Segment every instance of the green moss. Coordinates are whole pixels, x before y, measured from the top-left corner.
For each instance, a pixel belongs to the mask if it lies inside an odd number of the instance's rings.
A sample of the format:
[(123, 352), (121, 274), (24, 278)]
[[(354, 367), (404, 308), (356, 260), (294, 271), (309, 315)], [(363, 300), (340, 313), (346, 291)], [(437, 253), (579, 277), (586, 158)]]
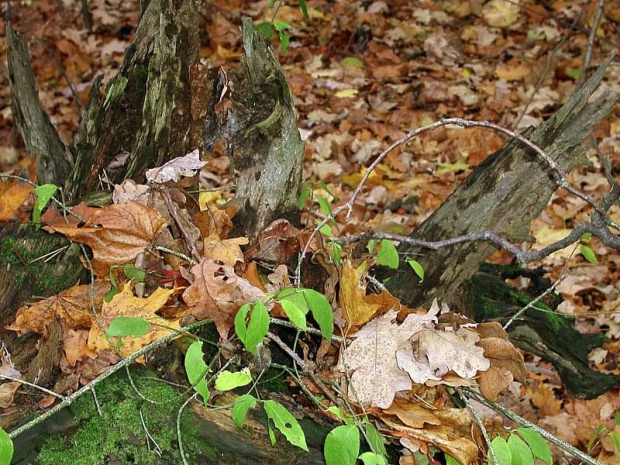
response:
[(269, 392), (286, 392), (290, 389), (286, 381), (286, 373), (283, 372), (283, 370), (271, 367), (260, 379), (259, 386)]
[[(154, 375), (144, 368), (132, 368), (132, 376), (140, 394), (156, 404), (142, 400), (132, 388), (124, 371), (114, 375), (96, 387), (97, 397), (103, 415), (98, 414), (91, 396), (82, 396), (70, 407), (78, 423), (78, 430), (69, 437), (50, 437), (45, 440), (38, 459), (39, 465), (94, 465), (111, 463), (120, 464), (169, 464), (181, 462), (176, 431), (177, 412), (182, 402), (180, 395), (173, 387), (154, 379)], [(184, 412), (182, 423), (182, 436), (186, 456), (191, 463), (204, 463), (205, 457), (216, 458), (216, 452), (200, 437), (193, 432), (199, 430), (190, 412)], [(143, 422), (161, 450), (161, 456), (154, 451), (155, 447), (151, 442), (150, 449), (145, 445), (147, 440)]]

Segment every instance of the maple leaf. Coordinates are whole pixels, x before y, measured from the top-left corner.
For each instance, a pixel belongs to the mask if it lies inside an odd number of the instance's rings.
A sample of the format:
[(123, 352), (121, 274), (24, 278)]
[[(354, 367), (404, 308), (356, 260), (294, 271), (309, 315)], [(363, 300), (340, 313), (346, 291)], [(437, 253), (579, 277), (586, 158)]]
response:
[(102, 327), (97, 324), (92, 325), (88, 338), (88, 349), (97, 352), (112, 348), (102, 330), (106, 331), (113, 319), (121, 316), (126, 317), (138, 317), (146, 319), (150, 324), (148, 331), (141, 337), (124, 337), (119, 351), (122, 356), (128, 356), (152, 342), (165, 336), (171, 332), (180, 328), (179, 319), (169, 320), (160, 317), (155, 314), (161, 309), (175, 290), (158, 288), (147, 298), (140, 298), (133, 295), (131, 283), (126, 283), (121, 291), (113, 297), (110, 302), (104, 302), (99, 317)]
[(422, 315), (414, 314), (408, 315), (400, 326), (394, 322), (397, 312), (391, 311), (367, 323), (356, 335), (356, 339), (344, 350), (339, 367), (340, 371), (347, 371), (350, 375), (349, 396), (362, 404), (385, 408), (389, 408), (396, 392), (410, 389), (412, 385), (410, 377), (397, 364), (396, 353), (399, 346), (417, 332), (436, 321), (435, 314), (430, 312)]
[(366, 295), (365, 277), (366, 275), (366, 263), (364, 262), (356, 268), (352, 266), (351, 262), (347, 260), (344, 264), (341, 272), (339, 301), (342, 308), (343, 319), (350, 325), (360, 325), (369, 321), (375, 314), (380, 307), (379, 304), (372, 303), (367, 300)]
[(0, 222), (8, 221), (19, 216), (21, 207), (27, 200), (33, 191), (33, 186), (24, 182), (13, 179), (0, 183)]
[(233, 266), (238, 262), (243, 262), (244, 260), (243, 252), (241, 250), (240, 245), (245, 245), (249, 242), (247, 238), (241, 237), (221, 240), (217, 233), (213, 233), (204, 240), (204, 257), (214, 261), (220, 261), (226, 265)]
[(249, 281), (236, 275), (232, 267), (225, 265), (220, 265), (209, 259), (204, 259), (190, 269), (194, 279), (193, 283), (183, 292), (183, 299), (188, 306), (192, 307), (190, 310), (192, 315), (199, 319), (213, 318), (221, 338), (226, 339), (229, 331), (234, 323), (234, 317), (241, 306), (246, 303), (255, 301), (263, 297), (264, 293), (258, 288), (251, 285)]
[(166, 220), (155, 210), (135, 202), (130, 201), (126, 203), (104, 206), (93, 213), (85, 226), (81, 227), (77, 224), (64, 224), (58, 223), (48, 224), (45, 229), (51, 232), (57, 232), (66, 236), (69, 240), (83, 243), (91, 247), (93, 254), (93, 266), (97, 275), (106, 275), (110, 265), (120, 265), (133, 261), (139, 253), (143, 252), (145, 248), (155, 243), (159, 235), (165, 230)]
[(89, 328), (93, 319), (92, 306), (99, 308), (111, 287), (109, 282), (96, 281), (92, 284), (74, 286), (56, 295), (32, 304), (27, 305), (18, 309), (14, 323), (6, 328), (23, 334), (29, 332), (44, 333), (47, 326), (57, 315), (61, 317), (65, 326), (70, 329)]

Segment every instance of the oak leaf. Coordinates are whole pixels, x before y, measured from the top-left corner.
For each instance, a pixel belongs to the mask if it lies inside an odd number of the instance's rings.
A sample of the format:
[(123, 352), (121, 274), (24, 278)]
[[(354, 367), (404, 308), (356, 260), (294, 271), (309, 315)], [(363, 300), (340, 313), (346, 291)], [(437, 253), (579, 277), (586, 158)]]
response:
[(219, 261), (227, 265), (232, 267), (238, 262), (244, 262), (244, 256), (240, 246), (248, 244), (248, 238), (242, 237), (221, 240), (217, 232), (204, 239), (204, 257), (214, 261)]

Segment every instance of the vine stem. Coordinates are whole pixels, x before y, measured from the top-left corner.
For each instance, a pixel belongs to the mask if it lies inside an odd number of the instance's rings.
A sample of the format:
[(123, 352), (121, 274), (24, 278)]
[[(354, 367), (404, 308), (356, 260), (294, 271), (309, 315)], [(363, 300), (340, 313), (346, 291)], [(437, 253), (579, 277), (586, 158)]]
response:
[(18, 428), (9, 433), (10, 438), (13, 439), (71, 404), (77, 399), (94, 388), (98, 384), (116, 372), (152, 350), (172, 340), (180, 335), (212, 322), (212, 320), (202, 320), (174, 331), (167, 335), (151, 343), (122, 360), (107, 371), (91, 381), (70, 395), (65, 397), (60, 403), (42, 414), (33, 420)]

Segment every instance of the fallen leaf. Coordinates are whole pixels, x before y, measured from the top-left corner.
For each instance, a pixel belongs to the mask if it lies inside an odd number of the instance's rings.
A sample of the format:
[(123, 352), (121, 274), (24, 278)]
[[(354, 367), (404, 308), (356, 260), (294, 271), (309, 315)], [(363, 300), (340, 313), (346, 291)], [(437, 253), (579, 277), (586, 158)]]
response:
[(204, 258), (216, 261), (220, 261), (226, 265), (233, 266), (238, 262), (243, 262), (244, 260), (243, 252), (241, 250), (240, 246), (248, 244), (248, 238), (242, 237), (221, 240), (218, 234), (212, 234), (204, 240)]
[(251, 285), (246, 279), (236, 276), (232, 267), (225, 265), (218, 265), (213, 260), (203, 259), (200, 263), (192, 267), (190, 271), (194, 279), (192, 284), (183, 292), (183, 299), (188, 306), (192, 307), (189, 312), (199, 319), (213, 318), (221, 338), (226, 340), (229, 331), (234, 323), (234, 317), (241, 306), (248, 302), (253, 302), (263, 297), (264, 293), (259, 289)]
[(108, 266), (125, 264), (134, 260), (138, 254), (144, 251), (146, 247), (153, 245), (166, 228), (166, 221), (156, 210), (131, 201), (124, 204), (109, 205), (97, 210), (89, 219), (88, 223), (82, 227), (77, 224), (62, 225), (58, 223), (49, 224), (44, 228), (50, 232), (55, 232), (65, 235), (69, 240), (86, 244), (93, 250), (93, 267), (98, 275), (107, 274)]
[(366, 286), (365, 282), (366, 272), (366, 262), (364, 262), (356, 268), (352, 266), (351, 262), (347, 260), (342, 267), (340, 279), (340, 289), (339, 300), (344, 320), (350, 325), (356, 326), (364, 324), (372, 318), (380, 307), (378, 304), (368, 302), (366, 298)]
[(43, 335), (48, 324), (58, 315), (66, 327), (72, 329), (89, 328), (94, 317), (92, 308), (99, 309), (105, 296), (110, 290), (110, 283), (96, 280), (92, 285), (74, 286), (56, 295), (32, 304), (27, 305), (18, 309), (14, 323), (6, 328), (20, 333), (35, 332)]
[(207, 163), (200, 160), (200, 151), (197, 149), (192, 152), (180, 157), (175, 158), (158, 167), (147, 170), (145, 174), (147, 181), (162, 184), (170, 181), (177, 182), (183, 177), (190, 177), (196, 175), (197, 171), (201, 169)]
[[(131, 283), (126, 283), (121, 291), (113, 297), (110, 302), (104, 302), (98, 318), (103, 328), (100, 328), (98, 324), (93, 324), (90, 330), (88, 338), (88, 349), (94, 352), (98, 352), (111, 349), (109, 342), (102, 330), (105, 331), (116, 317), (140, 317), (145, 319), (150, 323), (149, 330), (141, 337), (123, 337), (119, 351), (122, 356), (127, 357), (150, 343), (155, 341), (180, 328), (179, 320), (167, 320), (156, 315), (173, 293), (174, 289), (157, 288), (148, 298), (140, 298), (133, 295)], [(143, 361), (142, 357), (136, 361)]]
[(410, 377), (397, 365), (396, 352), (399, 346), (417, 332), (436, 321), (435, 315), (430, 312), (423, 315), (409, 314), (400, 326), (395, 321), (397, 311), (391, 311), (367, 323), (356, 335), (356, 339), (343, 352), (339, 366), (340, 371), (347, 371), (350, 375), (349, 396), (361, 404), (385, 408), (390, 406), (396, 392), (410, 389), (412, 385)]
[(8, 221), (12, 219), (19, 218), (22, 205), (27, 201), (33, 191), (33, 187), (30, 184), (13, 179), (11, 179), (0, 183), (0, 222)]

